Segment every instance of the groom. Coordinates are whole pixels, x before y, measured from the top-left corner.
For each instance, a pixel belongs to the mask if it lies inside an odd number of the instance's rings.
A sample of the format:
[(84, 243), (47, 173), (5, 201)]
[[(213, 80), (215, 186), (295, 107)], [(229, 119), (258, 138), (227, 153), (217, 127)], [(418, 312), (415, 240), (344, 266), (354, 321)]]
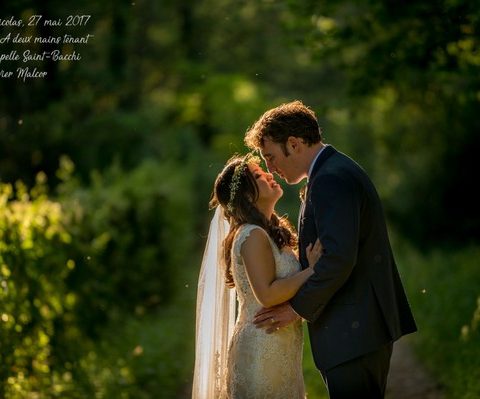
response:
[(308, 182), (299, 217), (299, 257), (302, 268), (307, 268), (306, 247), (319, 237), (325, 252), (315, 266), (315, 273), (288, 303), (260, 311), (254, 321), (258, 328), (265, 328), (269, 334), (300, 318), (307, 320), (314, 360), (324, 379), (331, 399), (362, 398), (383, 398), (387, 379), (393, 342), (404, 335), (417, 330), (395, 263), (390, 245), (381, 203), (375, 188), (364, 170), (350, 158), (323, 142), (320, 129), (314, 112), (297, 100), (267, 111), (246, 134), (245, 141), (249, 147), (260, 151), (270, 171), (275, 172), (289, 184), (297, 184), (306, 177)]

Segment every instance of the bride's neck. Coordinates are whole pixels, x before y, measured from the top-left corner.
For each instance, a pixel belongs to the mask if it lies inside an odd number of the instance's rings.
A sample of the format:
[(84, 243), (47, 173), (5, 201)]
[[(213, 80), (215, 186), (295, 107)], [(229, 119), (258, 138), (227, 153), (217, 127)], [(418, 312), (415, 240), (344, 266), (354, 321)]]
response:
[(265, 216), (267, 220), (270, 220), (274, 212), (274, 205), (270, 204), (257, 204), (256, 206), (259, 211)]

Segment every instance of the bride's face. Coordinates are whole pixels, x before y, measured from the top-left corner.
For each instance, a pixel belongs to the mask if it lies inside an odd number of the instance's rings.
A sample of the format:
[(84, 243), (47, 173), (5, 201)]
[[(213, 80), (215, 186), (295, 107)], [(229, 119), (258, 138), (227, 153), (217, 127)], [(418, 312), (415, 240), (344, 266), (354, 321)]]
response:
[(250, 172), (251, 172), (254, 178), (258, 188), (258, 195), (257, 203), (275, 204), (278, 200), (283, 194), (283, 190), (279, 184), (275, 181), (272, 174), (264, 171), (257, 163), (251, 163), (247, 165)]

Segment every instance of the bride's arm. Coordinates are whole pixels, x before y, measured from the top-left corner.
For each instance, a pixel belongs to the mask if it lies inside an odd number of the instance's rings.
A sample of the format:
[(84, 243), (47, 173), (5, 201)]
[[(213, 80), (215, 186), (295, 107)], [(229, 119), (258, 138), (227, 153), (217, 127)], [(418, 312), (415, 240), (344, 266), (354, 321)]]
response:
[[(265, 232), (259, 229), (255, 229), (250, 234), (241, 247), (240, 253), (243, 259), (245, 265), (248, 278), (254, 294), (258, 302), (264, 307), (271, 307), (287, 301), (293, 297), (298, 290), (313, 273), (313, 265), (306, 269), (286, 278), (276, 279), (275, 272), (275, 262), (272, 250), (271, 245)], [(319, 242), (314, 246), (314, 251), (321, 252), (321, 246)]]

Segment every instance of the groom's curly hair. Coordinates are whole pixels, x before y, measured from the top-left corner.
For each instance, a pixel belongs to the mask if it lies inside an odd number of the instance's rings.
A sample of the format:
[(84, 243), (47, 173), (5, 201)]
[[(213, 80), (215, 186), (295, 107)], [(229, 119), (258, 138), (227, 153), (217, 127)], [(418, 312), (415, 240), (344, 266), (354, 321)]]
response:
[[(280, 217), (274, 212), (269, 220), (254, 205), (259, 195), (257, 183), (254, 177), (248, 167), (248, 162), (256, 162), (252, 160), (245, 162), (245, 156), (234, 155), (226, 164), (226, 165), (216, 178), (210, 203), (210, 207), (222, 206), (226, 217), (230, 225), (230, 229), (223, 243), (223, 256), (225, 271), (225, 280), (228, 287), (233, 288), (234, 284), (231, 268), (231, 250), (236, 233), (242, 224), (254, 224), (263, 228), (273, 240), (280, 250), (286, 245), (296, 250), (297, 244), (297, 236), (292, 226), (286, 217)], [(235, 170), (239, 166), (244, 169), (239, 174), (237, 191), (232, 204), (231, 195), (231, 185)]]
[(274, 142), (282, 145), (285, 155), (288, 155), (285, 144), (290, 136), (301, 138), (309, 146), (322, 141), (322, 130), (319, 126), (316, 116), (313, 110), (306, 106), (300, 101), (297, 100), (292, 102), (282, 104), (265, 112), (247, 131), (245, 137), (245, 144), (251, 149), (257, 150), (262, 148), (264, 144), (264, 138), (267, 137)]

